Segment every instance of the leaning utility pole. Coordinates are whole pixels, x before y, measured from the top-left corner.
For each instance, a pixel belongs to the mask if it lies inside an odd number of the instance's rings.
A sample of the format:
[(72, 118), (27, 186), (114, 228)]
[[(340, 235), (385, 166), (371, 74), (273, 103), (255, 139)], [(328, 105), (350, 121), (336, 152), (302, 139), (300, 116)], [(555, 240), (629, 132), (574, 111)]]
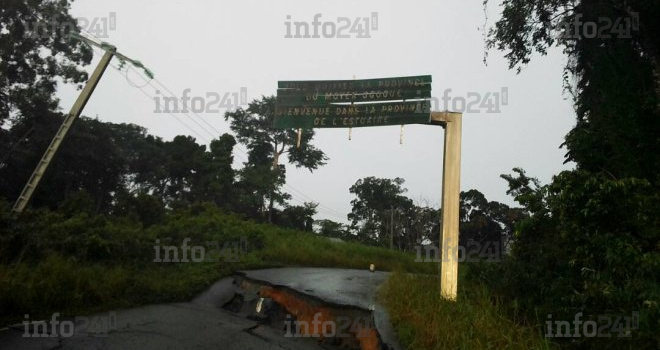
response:
[(112, 48), (107, 50), (80, 94), (48, 147), (14, 205), (12, 211), (18, 213), (22, 212), (31, 198), (44, 174), (58, 150), (63, 140), (66, 136), (74, 123), (80, 115), (82, 111), (115, 53), (115, 49)]
[(12, 211), (16, 213), (21, 213), (29, 202), (48, 167), (56, 154), (62, 142), (68, 133), (74, 123), (79, 117), (111, 60), (115, 56), (119, 58), (122, 63), (128, 61), (134, 66), (143, 69), (146, 76), (153, 79), (153, 73), (143, 66), (141, 62), (132, 59), (118, 52), (115, 47), (107, 43), (98, 43), (77, 33), (71, 33), (72, 37), (82, 41), (89, 45), (98, 47), (105, 51), (100, 61), (63, 122), (32, 174), (30, 178), (13, 206)]

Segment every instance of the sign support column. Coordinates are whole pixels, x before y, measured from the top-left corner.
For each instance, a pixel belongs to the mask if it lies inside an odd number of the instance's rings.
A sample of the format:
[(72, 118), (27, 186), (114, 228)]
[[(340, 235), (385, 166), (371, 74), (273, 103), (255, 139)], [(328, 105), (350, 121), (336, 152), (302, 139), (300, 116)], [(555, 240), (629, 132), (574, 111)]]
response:
[(440, 243), (440, 248), (442, 253), (440, 289), (442, 297), (449, 300), (457, 300), (458, 265), (459, 219), (460, 211), (460, 168), (462, 121), (462, 114), (450, 112), (431, 112), (431, 122), (438, 122), (444, 125), (445, 130), (443, 170), (442, 203), (442, 235)]

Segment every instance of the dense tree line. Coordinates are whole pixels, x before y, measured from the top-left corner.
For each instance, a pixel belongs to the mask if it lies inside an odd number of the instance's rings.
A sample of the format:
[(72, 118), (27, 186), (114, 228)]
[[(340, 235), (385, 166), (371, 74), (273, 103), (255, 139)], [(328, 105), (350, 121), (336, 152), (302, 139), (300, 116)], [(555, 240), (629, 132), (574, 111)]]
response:
[[(315, 206), (312, 202), (298, 206), (288, 204), (289, 195), (281, 190), (285, 180), (284, 166), (279, 163), (280, 156), (286, 151), (289, 163), (312, 170), (325, 163), (326, 155), (312, 145), (314, 131), (304, 131), (300, 148), (294, 147), (295, 135), (292, 131), (278, 131), (271, 128), (274, 108), (274, 97), (264, 97), (226, 115), (236, 136), (219, 135), (207, 146), (188, 136), (178, 136), (169, 142), (149, 134), (144, 128), (134, 125), (106, 123), (86, 118), (78, 120), (49, 168), (32, 200), (31, 206), (58, 209), (75, 197), (83, 210), (91, 210), (96, 214), (137, 216), (146, 224), (157, 221), (163, 211), (186, 206), (196, 202), (211, 202), (220, 207), (258, 221), (266, 221), (296, 228), (311, 230)], [(11, 202), (17, 198), (63, 119), (55, 93), (58, 81), (77, 84), (79, 88), (89, 78), (81, 67), (91, 62), (92, 49), (70, 34), (79, 30), (76, 20), (69, 13), (70, 1), (9, 1), (0, 10), (0, 126), (0, 196)], [(248, 158), (240, 169), (232, 168), (234, 160), (233, 149), (238, 141), (248, 148)]]
[[(351, 224), (345, 225), (327, 220), (314, 223), (316, 204), (292, 205), (287, 201), (292, 197), (283, 190), (286, 179), (284, 157), (289, 164), (312, 171), (325, 164), (328, 157), (313, 145), (314, 130), (302, 130), (300, 147), (296, 147), (298, 134), (292, 130), (277, 130), (272, 127), (275, 103), (274, 97), (264, 97), (225, 115), (235, 136), (224, 133), (205, 146), (190, 136), (178, 136), (167, 142), (137, 125), (108, 123), (83, 117), (78, 120), (49, 168), (31, 202), (31, 207), (71, 211), (75, 209), (93, 214), (134, 217), (147, 226), (158, 222), (168, 210), (187, 207), (196, 202), (210, 202), (219, 207), (251, 219), (309, 231), (316, 227), (321, 234), (378, 245), (387, 245), (389, 236), (397, 249), (410, 250), (421, 241), (439, 242), (439, 209), (416, 205), (403, 195), (403, 179), (361, 179), (348, 190), (358, 196), (348, 217)], [(78, 27), (46, 23), (38, 33), (39, 23), (56, 19), (62, 23), (77, 23), (69, 14), (69, 2), (38, 1), (34, 2), (14, 1), (4, 6), (0, 15), (6, 30), (0, 33), (4, 43), (0, 48), (0, 95), (0, 155), (0, 196), (11, 202), (16, 199), (63, 119), (55, 94), (58, 80), (82, 86), (88, 75), (80, 68), (90, 62), (92, 51), (69, 34)], [(238, 170), (234, 168), (234, 148), (238, 142), (247, 148), (247, 159)], [(464, 218), (465, 230), (479, 232), (474, 212)], [(501, 226), (491, 223), (491, 229), (499, 230)], [(39, 53), (49, 51), (51, 56)]]
[[(439, 209), (416, 205), (403, 195), (402, 180), (368, 178), (360, 180), (348, 190), (358, 197), (353, 203), (353, 212), (348, 215), (351, 225), (324, 220), (313, 224), (317, 204), (289, 205), (290, 196), (283, 189), (286, 179), (284, 157), (289, 164), (312, 171), (325, 164), (327, 156), (313, 145), (314, 130), (302, 130), (300, 147), (296, 147), (297, 135), (294, 130), (277, 130), (272, 127), (275, 103), (274, 97), (264, 97), (225, 115), (235, 136), (224, 133), (205, 146), (190, 136), (178, 136), (167, 142), (137, 125), (108, 123), (84, 117), (77, 121), (42, 181), (31, 203), (32, 208), (44, 207), (53, 210), (78, 210), (94, 214), (133, 217), (148, 226), (158, 222), (168, 210), (187, 207), (196, 202), (210, 202), (219, 207), (251, 219), (309, 231), (316, 227), (320, 234), (377, 245), (387, 245), (389, 236), (397, 249), (412, 250), (415, 245), (427, 240), (437, 245), (439, 232)], [(57, 80), (82, 84), (88, 76), (79, 66), (90, 63), (91, 51), (64, 31), (43, 34), (30, 32), (45, 18), (75, 23), (68, 14), (69, 2), (52, 3), (47, 1), (28, 3), (16, 1), (3, 8), (2, 19), (10, 33), (0, 33), (6, 43), (1, 49), (2, 95), (0, 153), (0, 196), (11, 202), (17, 197), (63, 119), (55, 94)], [(234, 148), (238, 142), (247, 148), (247, 159), (239, 169), (234, 168)], [(466, 230), (475, 232), (477, 225), (465, 217)], [(49, 49), (57, 59), (37, 54)], [(63, 26), (69, 31), (76, 27)]]
[[(233, 169), (236, 139), (230, 134), (221, 135), (207, 146), (199, 143), (190, 136), (176, 136), (170, 142), (149, 134), (144, 128), (129, 124), (113, 124), (82, 117), (75, 125), (40, 185), (32, 201), (32, 207), (47, 207), (56, 211), (69, 199), (76, 197), (95, 214), (136, 215), (146, 224), (156, 222), (163, 211), (170, 208), (184, 207), (197, 202), (210, 202), (220, 207), (258, 221), (271, 220), (286, 226), (311, 230), (310, 220), (315, 213), (315, 205), (293, 206), (284, 201), (288, 196), (280, 190), (284, 181), (283, 167), (278, 168), (279, 175), (274, 176), (268, 150), (257, 147), (250, 148), (248, 160), (241, 169)], [(3, 135), (0, 146), (5, 151), (0, 168), (0, 195), (11, 201), (17, 197), (62, 120), (62, 115), (53, 114), (41, 124), (29, 126), (25, 118), (17, 120)], [(272, 207), (273, 192), (278, 196), (279, 209)]]
[[(439, 246), (441, 237), (441, 210), (424, 203), (416, 203), (405, 195), (407, 189), (403, 187), (405, 180), (401, 178), (388, 179), (384, 178), (366, 177), (357, 181), (348, 190), (356, 196), (351, 202), (352, 210), (348, 215), (349, 224), (343, 224), (327, 220), (317, 222), (319, 233), (327, 236), (353, 240), (367, 244), (393, 248), (399, 250), (414, 252), (419, 245)], [(482, 193), (474, 189), (460, 193), (460, 210), (459, 227), (460, 233), (458, 245), (468, 247), (468, 242), (476, 241), (482, 247), (488, 246), (497, 247), (493, 254), (504, 254), (507, 246), (513, 237), (515, 223), (525, 217), (521, 208), (511, 208), (505, 204), (494, 201), (488, 201)], [(447, 242), (455, 245), (457, 242)]]
[[(502, 176), (509, 183), (509, 191), (529, 215), (518, 223), (511, 256), (504, 264), (492, 265), (491, 273), (481, 274), (499, 297), (515, 306), (511, 312), (521, 319), (544, 324), (551, 314), (553, 320), (573, 320), (579, 312), (588, 320), (598, 321), (600, 317), (616, 318), (639, 312), (639, 329), (629, 329), (630, 338), (578, 337), (552, 339), (569, 348), (610, 349), (633, 348), (657, 349), (660, 345), (660, 184), (660, 24), (660, 2), (644, 0), (622, 1), (578, 0), (504, 0), (502, 17), (491, 31), (488, 46), (504, 51), (511, 67), (521, 69), (537, 52), (543, 55), (552, 47), (560, 47), (568, 57), (564, 77), (566, 91), (573, 94), (578, 123), (565, 137), (566, 161), (576, 162), (576, 169), (562, 172), (554, 177), (551, 183), (543, 185), (520, 169), (514, 169), (515, 174)], [(598, 34), (591, 33), (592, 26), (585, 23), (599, 23)], [(609, 21), (611, 28), (604, 27)]]

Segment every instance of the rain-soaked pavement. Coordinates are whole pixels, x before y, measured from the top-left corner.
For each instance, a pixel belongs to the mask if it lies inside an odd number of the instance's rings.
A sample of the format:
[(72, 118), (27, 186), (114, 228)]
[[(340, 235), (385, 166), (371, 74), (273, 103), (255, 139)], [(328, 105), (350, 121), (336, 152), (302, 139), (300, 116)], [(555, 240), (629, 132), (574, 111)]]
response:
[[(291, 320), (291, 314), (298, 315), (298, 320), (306, 319), (300, 310), (324, 310), (325, 315), (370, 315), (377, 334), (377, 349), (398, 348), (386, 315), (381, 307), (375, 303), (376, 289), (387, 279), (387, 273), (363, 270), (314, 268), (282, 268), (239, 272), (236, 276), (223, 279), (190, 302), (144, 306), (115, 312), (113, 324), (105, 336), (97, 337), (93, 335), (66, 337), (68, 330), (61, 327), (65, 319), (59, 316), (54, 335), (52, 324), (48, 324), (45, 337), (42, 326), (37, 333), (30, 327), (27, 333), (41, 335), (41, 337), (27, 337), (24, 325), (20, 324), (0, 330), (0, 349), (144, 349), (172, 349), (283, 350), (334, 349), (347, 344), (342, 340), (328, 340), (321, 337), (292, 336), (290, 326), (285, 333), (284, 318)], [(78, 323), (74, 333), (85, 335), (85, 326)], [(363, 348), (373, 349), (374, 344), (366, 346), (363, 338), (359, 342)], [(107, 319), (108, 313), (97, 315)]]

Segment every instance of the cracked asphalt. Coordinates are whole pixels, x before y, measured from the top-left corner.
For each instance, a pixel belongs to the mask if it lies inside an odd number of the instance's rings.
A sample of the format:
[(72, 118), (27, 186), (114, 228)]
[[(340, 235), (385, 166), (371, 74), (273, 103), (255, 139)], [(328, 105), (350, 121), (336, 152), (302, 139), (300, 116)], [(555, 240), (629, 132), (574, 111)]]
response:
[[(25, 329), (21, 324), (0, 330), (0, 349), (63, 349), (67, 350), (88, 349), (110, 350), (117, 349), (169, 349), (286, 350), (300, 350), (327, 349), (325, 345), (312, 338), (288, 338), (280, 331), (220, 308), (234, 296), (235, 288), (232, 278), (225, 278), (212, 286), (205, 292), (190, 302), (146, 306), (116, 311), (116, 326), (104, 337), (86, 336), (63, 337), (61, 333), (47, 337), (24, 337)], [(266, 282), (273, 285), (283, 285), (333, 304), (341, 304), (367, 308), (371, 305), (377, 288), (385, 279), (386, 273), (370, 273), (366, 270), (303, 268), (287, 268), (250, 271), (243, 272), (250, 279)], [(376, 305), (377, 326), (383, 339), (394, 348), (398, 348), (387, 319), (381, 307)], [(107, 312), (98, 316), (107, 316)]]

